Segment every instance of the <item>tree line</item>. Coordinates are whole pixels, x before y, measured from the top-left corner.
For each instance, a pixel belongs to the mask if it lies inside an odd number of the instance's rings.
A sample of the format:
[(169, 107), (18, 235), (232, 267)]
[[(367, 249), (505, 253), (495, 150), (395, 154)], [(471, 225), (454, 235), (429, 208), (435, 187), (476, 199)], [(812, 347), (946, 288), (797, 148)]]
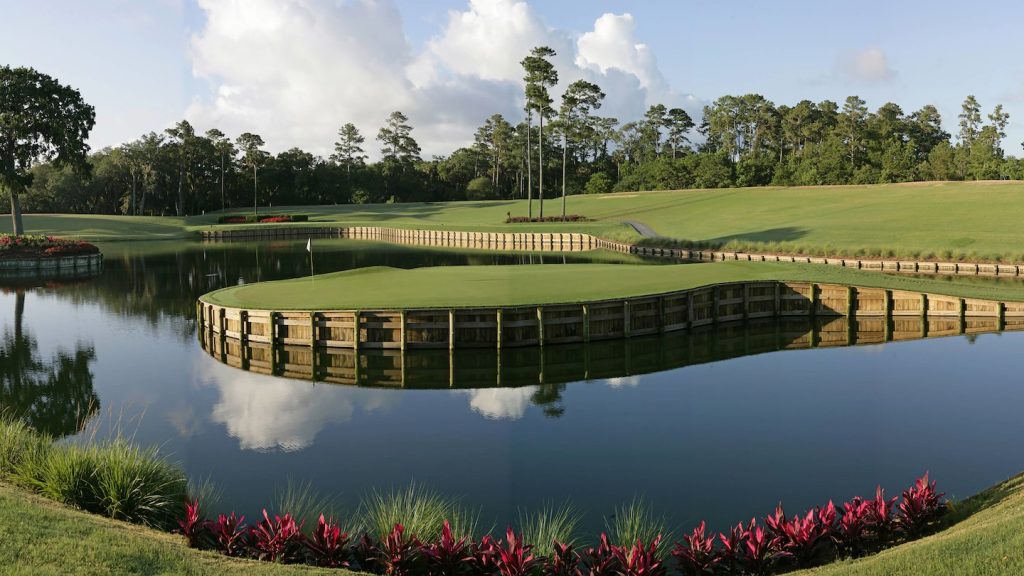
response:
[(381, 160), (369, 163), (367, 139), (352, 122), (339, 128), (333, 154), (324, 157), (296, 148), (270, 155), (261, 136), (246, 132), (232, 139), (216, 128), (200, 133), (185, 119), (163, 132), (151, 132), (121, 146), (105, 148), (89, 155), (85, 168), (47, 163), (34, 165), (22, 200), (29, 211), (191, 215), (213, 210), (262, 206), (526, 198), (529, 216), (545, 216), (545, 200), (561, 199), (555, 210), (564, 215), (566, 195), (652, 189), (717, 188), (740, 186), (859, 184), (936, 180), (1024, 179), (1024, 161), (1008, 155), (1003, 148), (1009, 116), (999, 104), (986, 113), (973, 95), (963, 101), (955, 136), (945, 131), (939, 111), (931, 104), (909, 113), (890, 101), (872, 112), (859, 96), (848, 96), (842, 104), (828, 100), (778, 105), (758, 94), (724, 95), (705, 107), (698, 124), (684, 109), (653, 104), (640, 119), (626, 122), (598, 114), (605, 95), (598, 85), (581, 79), (566, 86), (556, 110), (550, 89), (559, 82), (551, 47), (536, 47), (521, 61), (524, 73), (524, 118), (516, 124), (498, 113), (484, 119), (471, 145), (424, 160), (407, 116), (398, 110), (389, 115), (376, 135)]

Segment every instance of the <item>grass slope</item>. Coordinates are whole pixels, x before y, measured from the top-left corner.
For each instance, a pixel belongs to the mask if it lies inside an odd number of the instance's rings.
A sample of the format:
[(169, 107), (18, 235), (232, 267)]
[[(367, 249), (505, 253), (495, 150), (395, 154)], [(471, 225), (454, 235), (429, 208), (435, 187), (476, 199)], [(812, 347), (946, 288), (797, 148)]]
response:
[(204, 297), (209, 303), (250, 309), (303, 310), (439, 307), (509, 306), (581, 302), (661, 293), (716, 283), (746, 280), (783, 280), (833, 283), (937, 293), (956, 296), (1024, 301), (1024, 282), (954, 283), (938, 278), (895, 276), (829, 266), (750, 262), (721, 262), (716, 263), (651, 266), (627, 266), (612, 264), (435, 267), (406, 270), (384, 267), (365, 268), (317, 276), (314, 280), (303, 278), (231, 287), (212, 292)]
[[(230, 560), (212, 553), (188, 549), (179, 537), (77, 511), (4, 484), (0, 485), (0, 575), (188, 574), (248, 574), (265, 575), (348, 574), (340, 571), (329, 572), (303, 567), (283, 566), (240, 560)], [(968, 574), (979, 576), (1009, 576), (1024, 574), (1024, 477), (1018, 476), (959, 504), (947, 520), (950, 526), (935, 535), (893, 548), (871, 557), (840, 562), (813, 570), (794, 572), (794, 576), (908, 576), (922, 574), (945, 576)]]
[(0, 482), (0, 575), (15, 575), (206, 574), (302, 575), (319, 574), (348, 574), (340, 571), (329, 572), (312, 568), (279, 566), (253, 561), (231, 560), (214, 553), (189, 549), (180, 537), (78, 511), (34, 495)]
[(915, 575), (944, 576), (964, 575), (979, 576), (1004, 576), (1024, 574), (1024, 475), (1018, 475), (959, 504), (947, 522), (951, 525), (937, 534), (887, 550), (867, 558), (839, 562), (813, 570), (794, 572), (794, 576), (892, 576)]
[[(622, 222), (632, 221), (644, 224), (663, 237), (719, 246), (730, 244), (748, 249), (845, 253), (893, 253), (902, 257), (968, 258), (1024, 261), (1024, 238), (1017, 225), (1024, 217), (1024, 182), (933, 182), (880, 185), (667, 191), (575, 196), (568, 198), (568, 212), (587, 215), (594, 222), (504, 225), (505, 214), (525, 214), (526, 201), (509, 201), (359, 205), (274, 208), (266, 213), (308, 213), (311, 221), (302, 225), (371, 225), (483, 231), (577, 231), (625, 241), (641, 240), (635, 230)], [(42, 215), (26, 215), (27, 231), (77, 237), (92, 240), (172, 238), (215, 226), (217, 213), (185, 218)], [(0, 231), (9, 230), (9, 221), (0, 217)]]

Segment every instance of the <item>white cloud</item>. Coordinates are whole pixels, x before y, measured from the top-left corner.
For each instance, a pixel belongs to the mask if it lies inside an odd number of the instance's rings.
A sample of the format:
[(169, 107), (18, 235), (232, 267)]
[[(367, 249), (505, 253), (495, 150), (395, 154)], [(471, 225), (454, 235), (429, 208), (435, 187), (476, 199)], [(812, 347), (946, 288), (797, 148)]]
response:
[(861, 51), (845, 54), (839, 58), (836, 68), (840, 75), (848, 80), (856, 82), (875, 83), (887, 82), (893, 80), (898, 73), (891, 68), (885, 53), (879, 47), (870, 47)]
[(640, 378), (637, 376), (629, 376), (627, 377), (619, 377), (606, 379), (606, 384), (612, 388), (634, 388), (640, 385)]
[(471, 408), (489, 419), (496, 419), (516, 420), (521, 419), (530, 405), (530, 400), (539, 388), (538, 385), (518, 388), (494, 388), (473, 390), (459, 393), (469, 394)]
[(186, 114), (201, 130), (215, 125), (231, 133), (250, 131), (261, 134), (275, 152), (295, 145), (320, 154), (329, 154), (339, 125), (353, 121), (363, 132), (372, 157), (377, 147), (373, 139), (384, 118), (395, 109), (408, 114), (426, 158), (470, 143), (476, 128), (491, 114), (501, 113), (514, 122), (522, 118), (522, 72), (519, 62), (534, 45), (549, 45), (559, 53), (554, 60), (561, 82), (551, 92), (557, 97), (567, 84), (582, 77), (600, 84), (608, 95), (603, 113), (624, 120), (637, 119), (650, 104), (682, 105), (693, 111), (700, 107), (694, 98), (673, 91), (665, 81), (648, 46), (638, 41), (632, 15), (605, 14), (596, 20), (593, 30), (581, 34), (549, 28), (532, 6), (521, 0), (469, 0), (464, 10), (452, 10), (443, 29), (415, 54), (405, 37), (400, 13), (389, 0), (198, 0), (207, 23), (191, 40), (192, 73), (210, 83), (211, 96), (194, 102)]
[(296, 451), (310, 446), (321, 429), (331, 423), (347, 422), (357, 411), (370, 412), (388, 408), (398, 401), (398, 395), (391, 391), (342, 387), (250, 373), (209, 360), (199, 363), (201, 380), (217, 388), (220, 397), (211, 410), (211, 421), (225, 426), (230, 436), (237, 438), (243, 450), (275, 450)]

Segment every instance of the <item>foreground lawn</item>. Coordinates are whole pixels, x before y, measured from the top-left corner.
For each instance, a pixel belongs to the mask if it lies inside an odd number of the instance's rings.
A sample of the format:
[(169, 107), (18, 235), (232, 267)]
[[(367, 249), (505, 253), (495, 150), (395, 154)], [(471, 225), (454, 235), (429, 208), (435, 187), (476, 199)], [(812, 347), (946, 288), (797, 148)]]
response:
[(957, 505), (955, 511), (947, 521), (951, 526), (936, 534), (859, 560), (839, 562), (816, 569), (792, 573), (807, 576), (844, 576), (913, 575), (946, 576), (961, 575), (984, 576), (1006, 576), (1024, 574), (1024, 476), (1019, 475)]
[[(32, 575), (157, 574), (262, 574), (270, 575), (347, 574), (341, 571), (328, 572), (311, 568), (274, 565), (241, 560), (229, 560), (216, 554), (188, 549), (180, 537), (76, 511), (4, 484), (0, 484), (0, 574)], [(814, 570), (791, 573), (802, 576), (937, 575), (1011, 576), (1024, 573), (1024, 477), (1018, 476), (957, 505), (954, 513), (947, 517), (948, 528), (935, 535), (890, 549), (872, 557), (840, 562)]]
[(339, 571), (328, 572), (311, 568), (277, 566), (253, 561), (231, 560), (217, 554), (189, 549), (180, 537), (74, 510), (0, 482), (0, 575), (27, 575), (196, 574), (237, 574), (274, 575), (347, 574)]
[[(594, 219), (585, 223), (503, 224), (507, 214), (522, 215), (526, 213), (526, 201), (501, 201), (269, 208), (266, 213), (294, 213), (310, 215), (310, 222), (292, 226), (367, 225), (482, 231), (563, 231), (584, 232), (622, 241), (638, 241), (642, 237), (625, 222), (640, 222), (665, 239), (685, 240), (707, 246), (749, 250), (846, 254), (892, 255), (906, 258), (971, 259), (1024, 261), (1024, 239), (1018, 224), (1024, 216), (1024, 182), (932, 182), (882, 185), (668, 191), (575, 196), (568, 198), (568, 211)], [(29, 232), (81, 237), (90, 240), (177, 238), (216, 226), (218, 213), (185, 218), (49, 215), (26, 215), (25, 224)], [(10, 222), (0, 217), (0, 231), (9, 230)], [(557, 202), (548, 205), (547, 214), (557, 213)], [(222, 225), (226, 230), (240, 225)]]
[(631, 266), (605, 264), (431, 267), (408, 270), (385, 267), (373, 267), (303, 278), (231, 287), (212, 292), (204, 297), (208, 302), (220, 305), (253, 309), (300, 310), (439, 307), (508, 306), (580, 302), (655, 294), (724, 282), (748, 280), (775, 280), (808, 281), (896, 289), (989, 299), (1024, 300), (1024, 281), (952, 282), (940, 278), (897, 276), (830, 266), (751, 262), (718, 262), (714, 263), (653, 266)]

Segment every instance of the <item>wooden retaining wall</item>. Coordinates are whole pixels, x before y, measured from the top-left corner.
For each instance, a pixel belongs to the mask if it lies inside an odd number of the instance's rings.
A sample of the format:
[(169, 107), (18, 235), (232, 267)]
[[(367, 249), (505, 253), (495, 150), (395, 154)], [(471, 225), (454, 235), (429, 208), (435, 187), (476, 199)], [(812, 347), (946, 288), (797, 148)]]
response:
[(96, 254), (41, 258), (0, 259), (0, 278), (59, 277), (64, 278), (90, 276), (97, 274), (102, 270), (103, 256), (100, 252)]
[(580, 233), (513, 233), (424, 230), (383, 227), (288, 227), (284, 228), (256, 228), (200, 231), (204, 241), (218, 241), (324, 238), (343, 238), (389, 242), (409, 245), (497, 250), (548, 251), (575, 252), (599, 249), (642, 256), (692, 261), (744, 261), (798, 263), (829, 265), (871, 271), (898, 272), (926, 274), (986, 276), (1024, 276), (1024, 264), (1006, 264), (863, 259), (855, 258), (827, 258), (771, 254), (647, 247), (611, 241)]
[(902, 291), (810, 283), (761, 281), (729, 283), (649, 296), (571, 304), (491, 308), (353, 310), (310, 312), (247, 310), (220, 306), (199, 300), (196, 308), (198, 327), (209, 335), (247, 343), (353, 349), (409, 349), (506, 348), (589, 342), (664, 333), (738, 320), (793, 316), (804, 317), (833, 316), (879, 321), (879, 325), (889, 326), (902, 317), (947, 318), (959, 322), (968, 333), (977, 319), (995, 320), (997, 330), (1024, 326), (1024, 302), (1000, 302)]
[[(787, 316), (711, 325), (651, 336), (542, 347), (461, 350), (316, 348), (299, 344), (272, 346), (268, 343), (221, 338), (216, 334), (200, 331), (199, 338), (204, 351), (223, 363), (257, 373), (349, 385), (404, 388), (468, 388), (549, 385), (593, 379), (633, 376), (768, 352), (797, 349), (855, 346), (971, 333), (996, 332), (1000, 326), (998, 317), (976, 317), (897, 315), (887, 319), (882, 316), (847, 317), (843, 316)], [(1005, 329), (1024, 329), (1024, 323), (1010, 323)]]

